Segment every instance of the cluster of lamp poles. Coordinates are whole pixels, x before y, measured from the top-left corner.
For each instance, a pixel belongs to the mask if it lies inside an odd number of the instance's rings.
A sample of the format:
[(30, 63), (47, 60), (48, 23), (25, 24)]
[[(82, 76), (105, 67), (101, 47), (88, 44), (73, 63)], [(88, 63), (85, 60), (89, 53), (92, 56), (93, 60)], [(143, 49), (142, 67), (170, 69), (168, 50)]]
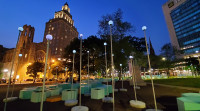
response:
[[(112, 28), (113, 22), (111, 19), (108, 23), (110, 27), (110, 32), (111, 56), (111, 66), (112, 84), (112, 91), (113, 107), (113, 111), (115, 110), (114, 93), (114, 69), (113, 58), (112, 41)], [(48, 57), (49, 50), (49, 46), (50, 40), (51, 40), (53, 39), (52, 35), (48, 34), (46, 37), (47, 41), (47, 45), (46, 56), (45, 63), (44, 76), (42, 90), (42, 94), (40, 107), (40, 111), (43, 111), (43, 104), (45, 84), (46, 73)], [(17, 48), (17, 44), (14, 53), (12, 60), (12, 64), (9, 78), (9, 82), (7, 90), (5, 102), (4, 111), (6, 111), (7, 101), (8, 95), (11, 79), (12, 72), (14, 64), (15, 57)], [(80, 89), (79, 102), (79, 106), (81, 106), (81, 75), (82, 57), (82, 38), (83, 34), (80, 34), (80, 67)], [(150, 70), (151, 68), (149, 53), (147, 44), (146, 35), (146, 31), (147, 27), (145, 26), (143, 26), (142, 29), (144, 32), (146, 47), (148, 60), (149, 68)], [(156, 111), (157, 111), (157, 107), (155, 93), (153, 81), (152, 77), (151, 70), (150, 71), (151, 81), (153, 93), (155, 108)], [(106, 42), (104, 43), (105, 49), (105, 54), (106, 72), (106, 78), (108, 77), (107, 70), (107, 58), (106, 47), (107, 43)], [(74, 65), (74, 61), (76, 50), (73, 50), (73, 62), (72, 79), (72, 87), (70, 88), (73, 88), (73, 81)], [(88, 86), (89, 84), (89, 51), (87, 51), (88, 55)], [(17, 43), (18, 44), (20, 33), (24, 30), (22, 29), (24, 28), (20, 27), (18, 28), (19, 32)], [(121, 76), (122, 74), (122, 64), (120, 64), (121, 70)], [(131, 62), (132, 65), (132, 56), (130, 56)], [(137, 100), (136, 94), (136, 90), (135, 93), (135, 99)], [(123, 79), (122, 81), (122, 89), (123, 87)], [(134, 90), (135, 88), (135, 83), (134, 85)], [(107, 80), (107, 85), (108, 85), (108, 81)], [(107, 91), (108, 89), (108, 87), (107, 86)], [(133, 69), (133, 66), (132, 67)], [(89, 89), (89, 86), (88, 87)]]

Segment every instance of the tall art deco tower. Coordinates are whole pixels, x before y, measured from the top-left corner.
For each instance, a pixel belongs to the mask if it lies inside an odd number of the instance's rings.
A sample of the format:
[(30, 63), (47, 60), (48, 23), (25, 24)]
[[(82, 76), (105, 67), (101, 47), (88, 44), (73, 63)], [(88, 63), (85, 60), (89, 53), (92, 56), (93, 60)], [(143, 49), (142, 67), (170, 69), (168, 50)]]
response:
[(70, 43), (73, 39), (78, 37), (78, 33), (76, 28), (74, 26), (74, 21), (72, 19), (72, 15), (70, 13), (70, 9), (68, 4), (66, 2), (63, 7), (62, 5), (62, 10), (57, 12), (55, 12), (54, 18), (49, 20), (46, 24), (45, 33), (44, 32), (44, 37), (43, 41), (46, 43), (47, 42), (45, 38), (47, 34), (51, 34), (53, 37), (53, 39), (50, 43), (51, 54), (51, 58), (53, 58), (57, 59), (62, 60), (62, 55), (63, 57), (65, 47), (70, 44)]

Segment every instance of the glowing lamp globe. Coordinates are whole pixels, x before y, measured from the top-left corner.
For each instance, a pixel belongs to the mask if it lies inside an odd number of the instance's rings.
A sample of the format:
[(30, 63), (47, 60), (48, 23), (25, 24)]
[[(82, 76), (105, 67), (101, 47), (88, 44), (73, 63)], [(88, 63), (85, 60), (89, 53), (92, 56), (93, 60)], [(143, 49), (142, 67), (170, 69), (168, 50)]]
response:
[(52, 35), (48, 34), (47, 36), (46, 34), (46, 39), (48, 40), (52, 40), (53, 39)]
[(22, 27), (18, 27), (18, 29), (21, 33), (23, 30), (23, 28)]
[(142, 29), (144, 31), (148, 28), (145, 26), (143, 26)]
[(108, 23), (109, 25), (113, 25), (113, 21), (111, 19)]
[(122, 66), (122, 64), (119, 65)]
[(22, 54), (19, 54), (19, 57), (22, 57)]
[(89, 53), (89, 51), (86, 52)]
[(80, 37), (83, 37), (83, 34), (80, 34)]
[(105, 41), (104, 43), (105, 47), (107, 44)]
[(76, 50), (73, 50), (74, 55), (76, 52)]
[(134, 58), (132, 57), (134, 56), (129, 56), (130, 59)]
[(199, 53), (199, 51), (194, 51), (197, 53)]

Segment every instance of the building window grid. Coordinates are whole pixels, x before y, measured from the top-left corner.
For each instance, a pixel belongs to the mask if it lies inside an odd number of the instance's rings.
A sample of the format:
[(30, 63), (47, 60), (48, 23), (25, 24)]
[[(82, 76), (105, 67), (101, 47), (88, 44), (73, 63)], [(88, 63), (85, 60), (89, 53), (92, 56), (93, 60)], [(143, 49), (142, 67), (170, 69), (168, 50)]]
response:
[[(195, 24), (199, 23), (200, 21), (200, 16), (196, 19), (198, 20), (196, 20), (191, 23), (187, 24), (183, 24), (183, 26), (177, 27), (175, 27), (175, 31), (178, 32), (185, 29), (186, 28), (193, 26)], [(195, 17), (196, 17), (196, 16), (195, 15)], [(191, 21), (190, 20), (190, 22), (191, 22)]]
[(200, 37), (199, 37), (195, 39), (193, 39), (182, 43), (185, 45), (186, 45), (200, 41)]
[(193, 48), (184, 50), (184, 53), (187, 54), (195, 53), (195, 51), (200, 50), (200, 47), (195, 47), (197, 48)]
[(175, 33), (177, 34), (175, 35), (180, 36), (184, 34), (190, 33), (190, 32), (199, 28), (200, 28), (200, 23), (197, 24), (193, 26), (188, 28), (185, 28), (181, 31)]
[[(197, 9), (192, 9), (185, 13), (181, 15), (179, 17), (175, 19), (172, 17), (172, 21), (173, 21), (174, 25), (177, 25), (178, 23), (177, 22), (181, 21), (182, 19), (187, 20), (192, 18), (192, 16), (194, 16), (194, 14), (193, 13), (195, 13), (195, 15), (198, 15), (199, 13), (196, 13), (198, 11), (200, 10), (200, 7), (197, 7)], [(193, 15), (192, 14), (193, 14)], [(192, 16), (191, 16), (192, 15)], [(190, 16), (190, 17), (189, 16)], [(188, 17), (188, 18), (187, 17)], [(190, 17), (191, 17), (191, 18)], [(185, 18), (186, 18), (186, 19)]]
[(200, 31), (200, 28), (196, 28), (195, 30), (189, 32), (179, 36), (176, 37), (179, 39), (185, 37), (193, 33), (198, 32)]
[(174, 15), (180, 11), (176, 11), (179, 9), (186, 9), (192, 5), (192, 7), (194, 3), (198, 3), (200, 1), (198, 0), (190, 0), (186, 1), (186, 2), (182, 4), (178, 7), (174, 9), (173, 9), (171, 13)]
[[(197, 10), (191, 10), (193, 11), (188, 14), (184, 16), (181, 16), (181, 18), (176, 20), (174, 19), (172, 19), (172, 20), (174, 24), (174, 26), (178, 25), (182, 23), (185, 23), (185, 21), (192, 20), (193, 20), (196, 15), (198, 18), (199, 14), (200, 8)], [(198, 13), (197, 14), (197, 12), (198, 12)], [(180, 23), (180, 21), (181, 21), (181, 22)]]
[[(171, 15), (172, 19), (177, 20), (175, 19), (180, 19), (182, 15), (183, 16), (184, 16), (193, 10), (197, 9), (200, 7), (196, 7), (194, 6), (199, 5), (200, 1), (197, 1), (197, 2), (193, 4), (192, 2), (189, 7), (188, 5), (187, 8), (182, 7), (178, 7), (178, 9), (173, 10), (170, 15)], [(187, 12), (185, 13), (184, 13), (179, 16), (180, 12), (181, 14), (183, 12)], [(191, 9), (192, 9), (192, 10), (191, 11)]]
[(174, 27), (175, 29), (181, 27), (186, 25), (184, 24), (192, 23), (190, 22), (194, 21), (194, 17), (196, 17), (196, 19), (200, 18), (200, 15), (198, 14), (194, 16), (185, 21), (180, 23), (181, 24), (174, 25)]
[(199, 13), (200, 13), (200, 10), (196, 11), (194, 13), (190, 14), (187, 16), (175, 22), (173, 22), (174, 26), (186, 20)]

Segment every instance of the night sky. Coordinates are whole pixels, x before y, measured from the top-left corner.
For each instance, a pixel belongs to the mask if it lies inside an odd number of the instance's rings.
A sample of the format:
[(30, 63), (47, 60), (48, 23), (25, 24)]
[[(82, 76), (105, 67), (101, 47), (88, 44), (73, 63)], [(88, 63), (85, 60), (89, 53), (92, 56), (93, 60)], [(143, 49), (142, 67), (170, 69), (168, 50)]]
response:
[[(166, 24), (162, 10), (162, 5), (168, 0), (67, 0), (75, 23), (75, 26), (78, 30), (78, 32), (83, 34), (85, 38), (91, 35), (96, 35), (98, 30), (98, 20), (100, 20), (102, 15), (104, 15), (115, 12), (119, 8), (121, 8), (123, 12), (123, 20), (131, 23), (136, 28), (136, 32), (133, 32), (132, 35), (138, 37), (143, 37), (143, 32), (140, 28), (144, 25), (148, 26), (147, 27), (147, 37), (150, 37), (152, 43), (155, 50), (156, 54), (160, 54), (160, 48), (166, 43), (170, 42), (169, 34), (167, 28)], [(11, 48), (15, 47), (18, 34), (18, 27), (27, 24), (35, 27), (35, 31), (34, 42), (41, 42), (43, 39), (45, 27), (45, 23), (54, 17), (54, 12), (60, 11), (66, 0), (6, 0), (1, 0), (0, 5), (0, 27), (1, 25), (0, 32), (0, 44), (7, 48)]]

